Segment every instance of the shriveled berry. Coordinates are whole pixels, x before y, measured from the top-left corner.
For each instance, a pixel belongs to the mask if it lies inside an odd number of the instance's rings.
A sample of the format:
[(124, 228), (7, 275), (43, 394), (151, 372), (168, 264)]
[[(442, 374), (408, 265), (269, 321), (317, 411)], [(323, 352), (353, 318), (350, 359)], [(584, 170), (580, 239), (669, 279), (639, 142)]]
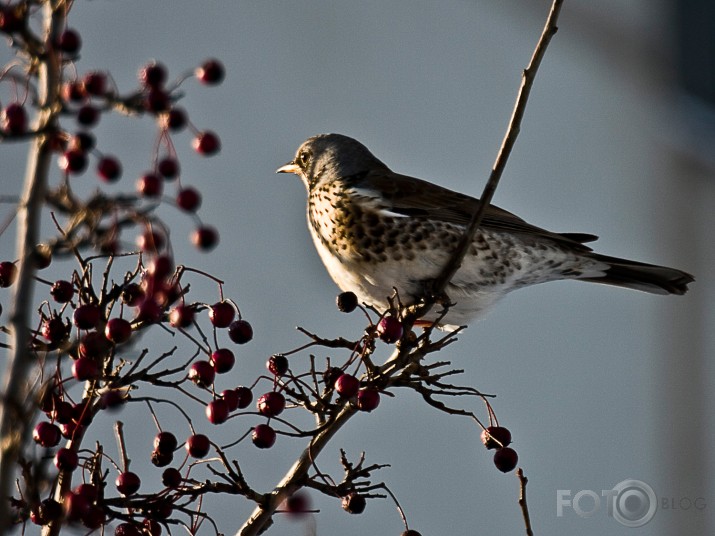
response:
[(284, 396), (280, 393), (275, 391), (272, 391), (261, 395), (257, 401), (257, 410), (263, 415), (267, 417), (274, 417), (282, 413), (285, 407), (286, 401)]
[(356, 309), (358, 304), (358, 300), (356, 295), (352, 292), (348, 291), (349, 292), (343, 292), (338, 295), (336, 299), (336, 303), (339, 311), (346, 313), (350, 313)]
[(289, 368), (289, 361), (284, 355), (278, 354), (277, 355), (273, 355), (267, 360), (266, 364), (266, 368), (275, 376), (279, 377), (285, 375)]
[(195, 188), (189, 187), (184, 187), (177, 193), (176, 202), (178, 207), (187, 212), (196, 212), (202, 203), (201, 194)]
[(253, 330), (251, 324), (244, 320), (240, 319), (231, 323), (228, 329), (228, 334), (232, 341), (238, 344), (244, 344), (250, 341), (253, 337)]
[(189, 373), (189, 379), (201, 387), (209, 387), (214, 382), (215, 376), (215, 371), (213, 366), (207, 361), (201, 360), (193, 363), (190, 368)]
[(276, 434), (273, 428), (266, 424), (260, 424), (255, 426), (252, 432), (252, 441), (255, 446), (262, 449), (271, 448), (275, 444), (276, 438)]
[(505, 448), (500, 448), (495, 452), (493, 461), (498, 470), (505, 473), (512, 471), (516, 466), (518, 462), (518, 456), (515, 450), (509, 447), (503, 447)]
[(360, 514), (364, 512), (366, 505), (366, 501), (365, 497), (355, 492), (351, 492), (342, 498), (342, 508), (347, 512), (351, 514)]
[(510, 432), (507, 428), (499, 426), (490, 426), (481, 432), (481, 440), (487, 449), (497, 449), (508, 446), (511, 443), (512, 437)]
[(335, 389), (342, 398), (351, 398), (358, 394), (359, 388), (359, 380), (355, 376), (344, 373), (335, 381)]

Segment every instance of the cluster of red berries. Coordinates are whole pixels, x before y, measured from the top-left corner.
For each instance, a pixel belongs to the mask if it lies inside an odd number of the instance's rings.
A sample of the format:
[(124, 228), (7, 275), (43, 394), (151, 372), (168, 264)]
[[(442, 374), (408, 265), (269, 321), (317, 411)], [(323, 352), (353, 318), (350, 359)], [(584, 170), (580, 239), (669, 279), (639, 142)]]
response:
[(482, 431), (481, 435), (481, 439), (486, 448), (491, 450), (496, 449), (493, 460), (496, 468), (505, 473), (514, 470), (518, 462), (518, 456), (515, 450), (508, 446), (512, 442), (512, 437), (510, 432), (507, 428), (499, 426), (489, 426)]

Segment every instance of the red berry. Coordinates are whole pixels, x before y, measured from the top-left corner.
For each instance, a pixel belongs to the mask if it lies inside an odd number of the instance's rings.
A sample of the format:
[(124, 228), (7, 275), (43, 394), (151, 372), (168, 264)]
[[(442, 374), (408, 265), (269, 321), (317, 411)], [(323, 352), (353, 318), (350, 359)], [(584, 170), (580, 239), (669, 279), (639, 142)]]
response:
[(218, 302), (209, 307), (208, 316), (209, 314), (209, 319), (214, 326), (218, 328), (226, 328), (231, 324), (235, 316), (235, 310), (231, 303), (226, 301)]
[(158, 451), (164, 453), (173, 453), (176, 449), (178, 445), (178, 441), (173, 433), (164, 431), (158, 433), (154, 440), (154, 448)]
[(84, 126), (89, 127), (95, 126), (98, 122), (100, 118), (100, 113), (98, 109), (94, 106), (90, 104), (86, 104), (77, 109), (77, 115), (76, 119), (79, 124)]
[(164, 453), (154, 450), (151, 454), (150, 459), (151, 463), (157, 467), (164, 467), (172, 463), (173, 459), (173, 453)]
[(376, 389), (368, 388), (358, 390), (356, 405), (360, 411), (370, 412), (377, 408), (380, 402), (380, 397), (379, 393)]
[(8, 5), (0, 6), (0, 31), (10, 34), (22, 30), (24, 24), (24, 20), (22, 16), (22, 12), (17, 9), (19, 5), (13, 6)]
[(365, 509), (366, 505), (366, 501), (365, 497), (355, 492), (352, 492), (342, 498), (342, 508), (349, 513), (354, 514), (361, 514)]
[(252, 433), (252, 441), (255, 446), (262, 449), (271, 448), (275, 444), (276, 434), (271, 426), (264, 424), (260, 424), (255, 426)]
[(105, 327), (105, 337), (110, 341), (116, 344), (120, 344), (126, 342), (131, 337), (132, 329), (130, 322), (122, 318), (112, 318), (107, 323)]
[(225, 71), (224, 67), (220, 61), (215, 59), (211, 59), (205, 61), (201, 66), (197, 68), (195, 74), (198, 80), (207, 85), (215, 85), (221, 83), (225, 75)]
[(65, 424), (72, 421), (73, 411), (73, 405), (66, 401), (60, 400), (55, 402), (53, 409), (50, 411), (49, 415), (52, 420), (57, 422), (61, 424)]
[(498, 470), (505, 473), (512, 471), (516, 466), (518, 462), (518, 455), (512, 448), (508, 447), (498, 449), (495, 453), (493, 461)]
[(81, 47), (82, 43), (79, 33), (72, 29), (67, 29), (61, 33), (57, 41), (56, 45), (58, 49), (70, 55), (73, 55), (77, 53)]
[(186, 444), (186, 449), (190, 456), (196, 458), (202, 458), (206, 456), (210, 449), (210, 442), (208, 437), (202, 434), (194, 434), (187, 439)]
[(96, 360), (100, 360), (104, 358), (111, 347), (105, 336), (98, 332), (93, 331), (86, 334), (80, 341), (78, 351), (79, 357), (92, 358)]
[(174, 468), (168, 468), (163, 471), (162, 476), (162, 483), (168, 488), (174, 489), (179, 487), (183, 479), (181, 473), (178, 469)]
[(106, 523), (106, 515), (103, 508), (98, 505), (89, 505), (89, 506), (85, 514), (82, 518), (82, 522), (84, 526), (90, 529), (95, 530), (97, 529)]
[(191, 235), (191, 241), (199, 250), (208, 251), (216, 247), (219, 241), (219, 235), (216, 229), (210, 226), (205, 226), (205, 225), (196, 229)]
[(169, 130), (176, 131), (183, 129), (186, 125), (188, 120), (185, 112), (182, 108), (175, 107), (170, 110), (166, 116), (165, 119), (166, 126)]
[(180, 168), (178, 160), (170, 157), (166, 157), (159, 161), (157, 165), (157, 170), (160, 175), (166, 179), (170, 180), (176, 178), (179, 174)]
[(107, 77), (105, 73), (95, 71), (86, 73), (83, 79), (83, 86), (88, 94), (96, 96), (103, 96), (106, 91), (106, 87)]
[(83, 101), (86, 95), (83, 84), (78, 81), (69, 81), (64, 83), (61, 90), (62, 98), (66, 101), (78, 102)]
[(139, 489), (141, 485), (140, 477), (135, 473), (128, 471), (118, 474), (115, 481), (116, 489), (122, 494), (126, 496), (135, 494)]
[(155, 174), (151, 173), (146, 173), (137, 180), (136, 187), (138, 193), (144, 197), (153, 198), (160, 196), (163, 189), (163, 182), (162, 178)]
[(512, 438), (510, 431), (506, 428), (498, 426), (490, 426), (481, 432), (481, 440), (487, 449), (497, 449), (508, 446), (511, 442)]
[(147, 230), (137, 238), (137, 245), (140, 250), (144, 252), (157, 252), (163, 249), (165, 242), (163, 235), (156, 231)]
[(11, 103), (3, 110), (0, 116), (0, 126), (2, 130), (12, 135), (17, 135), (22, 134), (26, 131), (28, 121), (27, 114), (23, 106), (18, 103)]
[(278, 377), (282, 376), (288, 372), (289, 366), (289, 361), (285, 356), (280, 354), (276, 354), (271, 356), (266, 363), (266, 367), (273, 375)]
[(33, 438), (36, 443), (46, 448), (54, 447), (58, 444), (61, 438), (61, 433), (59, 427), (51, 423), (43, 421), (36, 425), (33, 431)]
[(63, 280), (58, 280), (51, 286), (50, 293), (55, 301), (59, 303), (66, 303), (70, 301), (74, 295), (74, 288), (73, 284), (69, 281)]
[(17, 268), (13, 262), (5, 261), (0, 263), (0, 288), (7, 288), (13, 284), (17, 276)]
[(220, 138), (212, 131), (203, 131), (196, 135), (192, 142), (192, 146), (196, 152), (204, 156), (211, 156), (219, 152), (221, 148)]
[(228, 329), (228, 334), (232, 341), (238, 344), (244, 344), (250, 341), (253, 337), (253, 330), (251, 324), (244, 320), (240, 319), (231, 323)]
[(100, 370), (98, 364), (93, 359), (86, 357), (80, 357), (79, 359), (75, 360), (72, 366), (72, 375), (79, 381), (84, 381), (96, 379), (100, 376)]
[(75, 492), (70, 492), (65, 495), (63, 505), (64, 514), (67, 521), (79, 521), (87, 512), (94, 499), (89, 499), (82, 495)]
[(96, 327), (101, 318), (101, 310), (96, 304), (84, 304), (76, 308), (73, 314), (73, 322), (78, 328), (87, 330)]
[(209, 387), (214, 382), (215, 376), (215, 371), (213, 366), (207, 361), (202, 360), (194, 362), (190, 368), (188, 378), (200, 387)]
[(70, 449), (62, 447), (58, 450), (54, 458), (54, 463), (57, 468), (62, 471), (73, 471), (77, 468), (79, 461), (77, 453)]
[(285, 407), (286, 402), (285, 398), (281, 393), (274, 391), (263, 394), (257, 401), (257, 410), (263, 415), (267, 417), (274, 417), (282, 413)]
[(70, 138), (68, 144), (68, 149), (75, 149), (86, 153), (92, 150), (96, 145), (96, 140), (95, 136), (90, 133), (86, 132), (78, 132)]
[(335, 381), (335, 389), (342, 398), (348, 399), (354, 397), (359, 392), (359, 380), (355, 376), (344, 373)]
[(293, 518), (299, 518), (309, 513), (311, 507), (309, 494), (299, 491), (289, 497), (285, 502), (284, 510)]
[(107, 182), (115, 182), (121, 177), (122, 171), (122, 166), (118, 159), (112, 156), (104, 156), (99, 161), (97, 165), (97, 173), (101, 179)]
[(243, 409), (249, 406), (253, 399), (253, 395), (251, 390), (248, 387), (240, 386), (235, 389), (235, 391), (238, 396), (238, 409)]
[(239, 395), (235, 389), (227, 389), (221, 392), (221, 398), (226, 402), (229, 412), (234, 411), (238, 409), (239, 399)]
[(405, 531), (400, 535), (403, 536), (423, 536), (419, 532), (415, 530), (410, 529)]
[(192, 325), (194, 318), (194, 310), (191, 306), (184, 304), (179, 304), (170, 311), (169, 316), (169, 321), (172, 326), (178, 328), (185, 328)]
[(91, 406), (91, 399), (86, 398), (74, 405), (72, 409), (72, 417), (73, 421), (80, 425), (88, 425), (92, 422), (93, 418), (93, 414)]
[(97, 499), (98, 495), (98, 491), (96, 486), (88, 483), (84, 483), (79, 485), (74, 488), (73, 493), (80, 495), (86, 498), (89, 502), (93, 502)]
[(187, 212), (196, 212), (201, 204), (201, 194), (195, 189), (191, 187), (187, 187), (179, 190), (176, 199), (177, 206)]
[(205, 412), (208, 420), (213, 424), (223, 424), (228, 418), (230, 411), (228, 404), (225, 400), (219, 398), (212, 401), (207, 404)]
[(377, 329), (377, 333), (381, 340), (389, 344), (394, 343), (401, 339), (403, 332), (402, 323), (397, 318), (388, 315), (382, 318), (378, 324)]
[(127, 398), (122, 390), (116, 389), (112, 389), (103, 393), (100, 398), (100, 407), (103, 409), (108, 409), (110, 410), (118, 408), (127, 402)]
[(235, 363), (235, 357), (232, 351), (226, 348), (220, 348), (213, 352), (211, 356), (210, 361), (216, 373), (221, 374), (225, 373), (231, 370)]
[(86, 169), (87, 163), (87, 157), (85, 152), (77, 149), (70, 149), (62, 154), (58, 160), (59, 167), (66, 173), (71, 174), (80, 174)]
[(120, 524), (115, 528), (114, 535), (117, 536), (142, 536), (142, 531), (139, 526), (133, 523), (126, 522)]
[(139, 72), (139, 79), (142, 84), (150, 88), (160, 88), (165, 83), (167, 76), (167, 70), (163, 64), (156, 62), (151, 62), (143, 67)]
[(70, 422), (68, 423), (60, 425), (60, 430), (63, 437), (67, 439), (73, 439), (75, 432), (83, 430), (83, 427), (79, 425), (74, 422)]
[(153, 298), (145, 298), (138, 307), (137, 315), (137, 319), (143, 322), (154, 323), (161, 321), (163, 316), (163, 307), (157, 303)]

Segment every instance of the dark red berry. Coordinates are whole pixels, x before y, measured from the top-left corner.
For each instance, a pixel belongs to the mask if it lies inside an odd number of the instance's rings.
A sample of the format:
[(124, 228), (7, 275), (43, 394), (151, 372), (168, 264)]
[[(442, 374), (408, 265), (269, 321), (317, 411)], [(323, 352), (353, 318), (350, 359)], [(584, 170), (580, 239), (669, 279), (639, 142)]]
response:
[(228, 404), (224, 399), (215, 399), (207, 404), (205, 412), (208, 420), (213, 424), (223, 424), (228, 418), (230, 411)]
[(62, 471), (73, 471), (77, 468), (79, 461), (77, 453), (70, 449), (62, 447), (63, 448), (58, 449), (54, 458), (54, 463), (57, 468)]
[(86, 73), (82, 81), (86, 92), (91, 95), (98, 96), (102, 96), (105, 94), (106, 90), (107, 77), (105, 73), (95, 71)]
[(274, 417), (282, 413), (285, 407), (286, 401), (284, 396), (280, 393), (275, 391), (272, 391), (261, 395), (257, 401), (257, 410), (263, 415), (267, 417)]
[(79, 357), (92, 358), (96, 360), (100, 360), (105, 357), (111, 347), (108, 341), (104, 335), (95, 331), (93, 331), (86, 334), (80, 341), (78, 351)]
[(163, 471), (162, 476), (162, 483), (168, 488), (174, 489), (179, 487), (183, 479), (181, 473), (178, 469), (174, 468), (168, 468)]
[(165, 239), (163, 235), (156, 231), (147, 230), (138, 237), (137, 238), (137, 245), (140, 250), (144, 252), (157, 252), (162, 250), (165, 244)]
[(141, 485), (140, 477), (135, 473), (128, 471), (119, 474), (115, 481), (116, 489), (122, 494), (126, 496), (135, 494), (139, 489)]
[(194, 434), (187, 439), (186, 446), (187, 451), (191, 457), (198, 458), (202, 458), (206, 456), (210, 449), (210, 442), (208, 437), (202, 434)]
[(103, 508), (98, 505), (89, 505), (89, 506), (85, 514), (82, 518), (82, 522), (84, 526), (90, 529), (95, 530), (97, 529), (106, 523), (106, 515)]
[(266, 364), (266, 368), (275, 376), (279, 377), (285, 375), (289, 368), (289, 361), (284, 355), (278, 354), (277, 355), (273, 355), (267, 360)]
[(98, 122), (100, 117), (100, 113), (98, 109), (94, 106), (90, 104), (86, 104), (77, 109), (77, 115), (76, 119), (79, 124), (84, 126), (89, 127), (95, 126)]
[(225, 70), (223, 65), (219, 60), (213, 59), (208, 59), (201, 66), (197, 68), (195, 74), (198, 80), (207, 85), (215, 85), (221, 83), (225, 75)]
[(61, 424), (65, 424), (72, 421), (73, 411), (73, 406), (68, 402), (63, 400), (59, 400), (55, 402), (53, 409), (50, 411), (49, 415), (52, 420), (57, 422)]
[(167, 78), (167, 70), (163, 64), (156, 62), (151, 62), (143, 67), (139, 72), (139, 79), (142, 84), (149, 88), (159, 88), (163, 86)]
[(137, 306), (144, 300), (145, 294), (139, 284), (133, 283), (128, 283), (123, 289), (121, 295), (122, 301), (126, 304), (130, 306)]
[(112, 318), (107, 323), (105, 327), (105, 337), (110, 341), (116, 344), (120, 344), (126, 342), (131, 337), (132, 329), (130, 322), (122, 318)]
[(162, 319), (164, 308), (152, 298), (145, 298), (138, 307), (137, 315), (137, 319), (143, 322), (152, 323), (158, 322)]
[(100, 376), (100, 370), (98, 364), (93, 359), (86, 357), (80, 357), (79, 359), (75, 360), (72, 366), (72, 375), (79, 381), (84, 381), (96, 379)]
[(400, 535), (403, 536), (423, 536), (419, 532), (415, 530), (410, 529), (405, 531)]
[(192, 142), (192, 146), (197, 153), (204, 156), (211, 156), (219, 152), (221, 148), (221, 144), (219, 136), (211, 131), (203, 131), (196, 135)]
[(74, 288), (73, 284), (69, 281), (63, 280), (58, 280), (51, 286), (50, 293), (55, 301), (59, 303), (66, 303), (70, 301), (74, 295)]
[(178, 328), (185, 328), (192, 325), (194, 318), (194, 310), (191, 306), (184, 304), (179, 304), (170, 311), (169, 316), (169, 321), (172, 326)]
[(57, 41), (56, 45), (58, 49), (70, 55), (75, 55), (79, 50), (81, 48), (82, 42), (81, 38), (78, 32), (72, 29), (65, 29), (60, 35)]
[(388, 315), (383, 317), (378, 324), (377, 329), (377, 333), (381, 340), (389, 344), (397, 342), (402, 337), (403, 331), (402, 323), (397, 318)]
[(176, 131), (183, 129), (186, 125), (188, 120), (186, 113), (183, 109), (176, 107), (173, 108), (166, 114), (165, 119), (166, 126), (169, 130)]
[(358, 300), (356, 295), (352, 292), (347, 291), (339, 294), (336, 299), (336, 303), (339, 311), (346, 313), (350, 313), (355, 310), (358, 304)]
[(220, 395), (222, 399), (226, 402), (229, 412), (234, 411), (238, 408), (239, 396), (235, 389), (227, 389), (222, 391)]
[(370, 388), (366, 388), (358, 391), (356, 405), (360, 411), (370, 412), (377, 408), (380, 402), (380, 396), (377, 390)]
[(160, 160), (157, 164), (157, 170), (160, 175), (166, 179), (170, 180), (175, 178), (179, 175), (180, 167), (178, 160), (170, 157), (167, 157)]
[(481, 440), (487, 449), (497, 449), (508, 446), (511, 443), (512, 437), (510, 432), (507, 428), (499, 426), (490, 426), (481, 432)]
[(161, 177), (152, 173), (146, 173), (137, 180), (136, 187), (138, 193), (144, 197), (153, 198), (160, 196), (163, 190), (163, 181)]
[(71, 327), (68, 323), (65, 323), (61, 317), (52, 317), (44, 321), (42, 327), (42, 336), (52, 343), (57, 344), (68, 338), (70, 333)]
[(221, 328), (229, 327), (235, 316), (235, 310), (231, 303), (227, 301), (222, 301), (216, 303), (209, 307), (208, 313), (210, 322), (216, 327)]
[(204, 225), (194, 230), (190, 237), (193, 245), (203, 251), (209, 251), (216, 247), (219, 241), (219, 235), (216, 229), (210, 226)]
[(14, 135), (23, 134), (27, 129), (28, 119), (27, 114), (23, 106), (18, 103), (11, 103), (4, 109), (0, 115), (0, 127), (7, 133)]
[(66, 173), (73, 174), (80, 174), (86, 169), (87, 163), (87, 157), (85, 152), (77, 149), (70, 149), (62, 154), (58, 160), (59, 167)]
[(17, 276), (17, 268), (14, 263), (9, 261), (0, 262), (0, 287), (5, 288), (11, 286), (14, 282)]
[(97, 165), (97, 173), (101, 179), (107, 182), (115, 182), (121, 177), (122, 171), (121, 164), (118, 159), (112, 156), (104, 156), (99, 161)]
[(86, 96), (83, 84), (78, 81), (68, 81), (63, 84), (61, 92), (62, 97), (65, 101), (78, 102), (82, 101)]
[(146, 272), (157, 280), (161, 280), (171, 275), (174, 271), (174, 263), (173, 258), (169, 255), (159, 255), (151, 261)]
[(271, 448), (275, 444), (276, 438), (276, 433), (271, 426), (264, 424), (260, 424), (255, 426), (252, 432), (252, 441), (255, 446), (262, 449)]
[(156, 520), (150, 519), (145, 519), (143, 523), (143, 528), (145, 536), (161, 536), (162, 530), (161, 526)]
[(298, 491), (289, 497), (285, 502), (284, 510), (293, 518), (299, 518), (309, 513), (311, 509), (310, 498), (308, 494), (302, 491)]
[(335, 381), (335, 389), (342, 398), (348, 399), (356, 396), (359, 390), (359, 380), (355, 376), (344, 373)]
[(220, 348), (213, 352), (211, 356), (210, 361), (216, 373), (221, 374), (225, 373), (231, 370), (235, 363), (235, 357), (232, 351), (226, 348)]
[(96, 304), (84, 304), (76, 308), (73, 314), (73, 322), (78, 328), (87, 330), (96, 327), (101, 318), (101, 310)]
[(251, 324), (244, 320), (240, 319), (231, 323), (228, 329), (228, 334), (232, 341), (238, 344), (244, 344), (250, 341), (253, 337), (253, 330)]
[(112, 410), (121, 407), (127, 400), (127, 398), (122, 390), (117, 389), (113, 389), (104, 392), (100, 398), (100, 408), (105, 409)]
[(54, 447), (58, 444), (61, 438), (61, 433), (59, 427), (51, 423), (43, 421), (36, 425), (33, 431), (33, 438), (36, 443), (46, 448)]
[(92, 422), (93, 418), (93, 413), (91, 407), (91, 399), (86, 398), (74, 405), (72, 409), (73, 413), (72, 417), (73, 421), (80, 425), (84, 426), (88, 425)]
[(75, 492), (70, 492), (65, 495), (63, 505), (64, 514), (66, 520), (71, 522), (78, 521), (85, 515), (94, 499), (89, 499), (82, 495)]
[(68, 148), (81, 151), (86, 153), (92, 150), (96, 145), (96, 140), (95, 136), (90, 133), (86, 132), (78, 132), (70, 138), (68, 142)]
[(154, 440), (154, 448), (159, 451), (165, 453), (173, 453), (176, 449), (178, 445), (178, 441), (173, 433), (167, 431), (163, 431), (158, 433)]
[(19, 2), (16, 6), (8, 5), (0, 6), (0, 31), (10, 34), (22, 30), (24, 23), (22, 13), (19, 9)]
[(207, 361), (201, 360), (193, 363), (190, 368), (188, 377), (193, 382), (202, 387), (209, 387), (214, 382), (215, 376), (215, 371), (213, 366)]
[(144, 107), (148, 112), (157, 114), (168, 110), (170, 105), (170, 98), (168, 93), (162, 89), (158, 88), (152, 88), (144, 98)]
[(235, 391), (238, 396), (238, 409), (243, 409), (249, 406), (253, 399), (253, 395), (251, 390), (248, 387), (240, 386), (235, 389)]
[(366, 501), (365, 497), (355, 492), (351, 492), (342, 498), (342, 508), (347, 512), (351, 514), (360, 514), (364, 512), (366, 505)]
[(504, 447), (496, 450), (493, 461), (498, 470), (505, 473), (512, 471), (516, 466), (518, 462), (518, 455), (511, 447)]
[(74, 488), (73, 493), (85, 497), (88, 501), (93, 502), (97, 499), (98, 495), (98, 491), (96, 486), (92, 484), (86, 483), (82, 483)]
[(164, 467), (172, 463), (173, 459), (173, 452), (165, 453), (155, 450), (151, 452), (150, 460), (153, 465), (157, 467)]
[(70, 423), (61, 424), (60, 429), (62, 436), (67, 439), (73, 439), (75, 433), (81, 432), (84, 428), (74, 422), (68, 422)]
[(191, 187), (186, 187), (179, 190), (176, 199), (177, 206), (187, 212), (196, 212), (201, 204), (201, 194), (195, 189)]
[(342, 369), (338, 367), (329, 367), (323, 374), (323, 381), (326, 386), (333, 386), (339, 377), (344, 373)]

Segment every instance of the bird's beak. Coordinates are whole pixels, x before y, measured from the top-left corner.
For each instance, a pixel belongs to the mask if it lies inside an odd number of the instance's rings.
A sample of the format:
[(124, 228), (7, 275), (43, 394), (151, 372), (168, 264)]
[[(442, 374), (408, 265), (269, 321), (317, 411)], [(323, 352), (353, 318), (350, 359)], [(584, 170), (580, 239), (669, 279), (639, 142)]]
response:
[(298, 165), (293, 162), (289, 162), (276, 170), (276, 173), (288, 173), (299, 174), (300, 169)]

